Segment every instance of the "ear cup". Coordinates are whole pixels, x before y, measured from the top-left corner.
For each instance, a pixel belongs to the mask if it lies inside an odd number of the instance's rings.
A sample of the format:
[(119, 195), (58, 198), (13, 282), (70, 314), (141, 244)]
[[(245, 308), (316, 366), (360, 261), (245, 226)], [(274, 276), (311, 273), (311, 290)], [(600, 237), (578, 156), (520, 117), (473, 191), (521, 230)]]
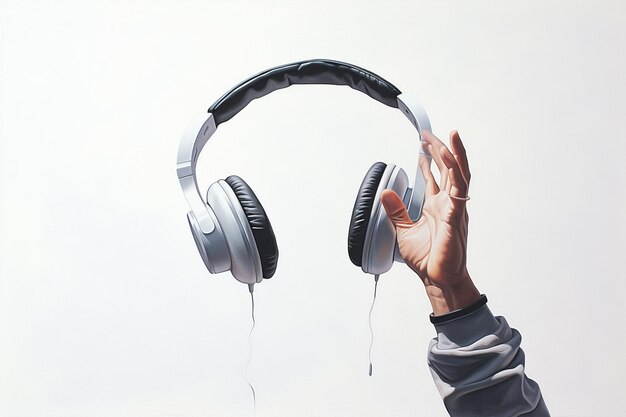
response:
[(382, 162), (376, 162), (371, 166), (362, 182), (355, 201), (350, 222), (348, 236), (348, 252), (351, 262), (357, 266), (361, 266), (366, 234), (375, 197), (382, 177), (387, 165)]
[(225, 179), (226, 183), (231, 187), (237, 198), (244, 212), (250, 226), (254, 238), (261, 263), (263, 278), (269, 279), (273, 276), (276, 270), (279, 253), (275, 236), (270, 222), (263, 207), (253, 191), (243, 179), (235, 175), (231, 175)]
[(249, 284), (257, 283), (263, 281), (263, 272), (260, 257), (252, 230), (243, 208), (231, 186), (223, 180), (219, 180), (211, 185), (207, 192), (207, 204), (214, 213), (223, 234), (230, 261), (230, 270), (234, 278), (241, 282)]
[(366, 231), (361, 268), (365, 272), (371, 274), (381, 274), (387, 272), (392, 266), (395, 258), (394, 254), (397, 246), (396, 241), (396, 230), (392, 223), (389, 219), (380, 199), (382, 192), (386, 189), (390, 189), (397, 193), (403, 201), (411, 194), (407, 193), (409, 184), (407, 174), (403, 169), (392, 164), (388, 164), (381, 178), (372, 206), (368, 227)]
[(231, 269), (231, 260), (228, 248), (221, 226), (217, 220), (211, 208), (207, 207), (210, 216), (214, 222), (215, 228), (210, 234), (204, 234), (193, 211), (188, 212), (187, 217), (190, 228), (195, 242), (202, 259), (209, 271), (214, 274), (226, 271)]

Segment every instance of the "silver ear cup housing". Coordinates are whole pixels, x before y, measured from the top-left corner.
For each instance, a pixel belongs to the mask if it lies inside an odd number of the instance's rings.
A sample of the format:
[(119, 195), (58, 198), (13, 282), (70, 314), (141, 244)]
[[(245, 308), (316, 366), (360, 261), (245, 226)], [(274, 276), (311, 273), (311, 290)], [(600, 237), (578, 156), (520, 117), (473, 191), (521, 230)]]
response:
[(216, 220), (215, 215), (209, 206), (208, 212), (216, 226), (211, 233), (207, 234), (203, 233), (196, 217), (192, 211), (188, 212), (187, 217), (195, 243), (204, 262), (210, 273), (215, 274), (229, 270), (231, 266), (230, 256), (222, 230)]
[(261, 282), (263, 278), (261, 262), (253, 234), (243, 209), (231, 187), (223, 179), (211, 184), (207, 192), (207, 203), (215, 214), (217, 221), (224, 235), (227, 249), (230, 254), (230, 269), (234, 278), (243, 283), (252, 284)]
[(392, 164), (388, 164), (384, 172), (376, 192), (365, 238), (362, 262), (361, 266), (363, 271), (370, 274), (382, 274), (388, 271), (391, 267), (394, 261), (394, 253), (397, 249), (395, 228), (388, 217), (380, 200), (383, 190), (387, 189), (391, 189), (397, 193), (403, 201), (409, 188), (408, 176), (404, 170)]

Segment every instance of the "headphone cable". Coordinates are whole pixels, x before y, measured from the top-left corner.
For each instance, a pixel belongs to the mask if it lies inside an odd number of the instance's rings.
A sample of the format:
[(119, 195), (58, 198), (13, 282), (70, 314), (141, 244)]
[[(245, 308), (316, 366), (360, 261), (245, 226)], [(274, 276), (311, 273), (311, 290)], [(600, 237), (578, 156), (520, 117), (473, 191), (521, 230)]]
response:
[(247, 363), (245, 369), (245, 375), (246, 381), (251, 390), (253, 398), (253, 412), (256, 417), (256, 395), (255, 390), (249, 379), (248, 374), (248, 370), (252, 357), (253, 353), (252, 344), (252, 334), (256, 324), (255, 319), (255, 313), (254, 294), (253, 292), (254, 288), (254, 284), (249, 284), (249, 291), (251, 295), (251, 308), (252, 326), (249, 333), (249, 355)]
[(377, 294), (377, 287), (380, 274), (375, 274), (375, 280), (374, 293), (369, 313), (369, 326), (371, 337), (369, 349), (369, 376), (372, 376), (373, 367), (371, 359), (371, 354), (374, 341), (374, 335), (372, 325), (372, 314)]

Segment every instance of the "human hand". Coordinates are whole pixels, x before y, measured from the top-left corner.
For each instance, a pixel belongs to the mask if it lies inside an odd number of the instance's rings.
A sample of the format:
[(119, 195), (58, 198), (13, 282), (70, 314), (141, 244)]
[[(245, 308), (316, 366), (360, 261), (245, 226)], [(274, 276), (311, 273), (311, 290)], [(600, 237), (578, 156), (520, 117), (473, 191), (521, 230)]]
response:
[(401, 199), (394, 191), (387, 189), (381, 195), (382, 203), (388, 216), (396, 229), (399, 252), (407, 265), (418, 274), (424, 284), (435, 315), (440, 315), (470, 305), (481, 297), (470, 277), (466, 267), (466, 257), (468, 226), (469, 217), (466, 208), (466, 200), (470, 178), (469, 166), (465, 149), (457, 131), (451, 132), (450, 137), (452, 152), (432, 132), (423, 132), (424, 147), (431, 153), (440, 173), (440, 185), (436, 183), (427, 158), (420, 155), (419, 166), (425, 181), (425, 199), (421, 216), (416, 222), (412, 221)]

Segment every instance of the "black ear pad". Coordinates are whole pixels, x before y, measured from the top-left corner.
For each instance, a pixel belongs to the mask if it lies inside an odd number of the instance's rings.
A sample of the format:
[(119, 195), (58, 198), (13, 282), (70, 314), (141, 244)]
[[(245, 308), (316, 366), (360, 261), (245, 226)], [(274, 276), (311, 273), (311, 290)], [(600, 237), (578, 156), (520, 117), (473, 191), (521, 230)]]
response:
[(259, 255), (262, 268), (263, 278), (271, 278), (275, 273), (279, 254), (276, 239), (270, 222), (261, 204), (255, 194), (246, 182), (241, 178), (235, 175), (231, 175), (225, 179), (226, 183), (231, 187), (243, 209), (253, 234)]
[(375, 162), (368, 171), (359, 189), (354, 206), (350, 223), (348, 237), (348, 252), (350, 259), (354, 265), (361, 266), (364, 246), (366, 234), (373, 205), (377, 190), (384, 172), (387, 166), (384, 162)]

